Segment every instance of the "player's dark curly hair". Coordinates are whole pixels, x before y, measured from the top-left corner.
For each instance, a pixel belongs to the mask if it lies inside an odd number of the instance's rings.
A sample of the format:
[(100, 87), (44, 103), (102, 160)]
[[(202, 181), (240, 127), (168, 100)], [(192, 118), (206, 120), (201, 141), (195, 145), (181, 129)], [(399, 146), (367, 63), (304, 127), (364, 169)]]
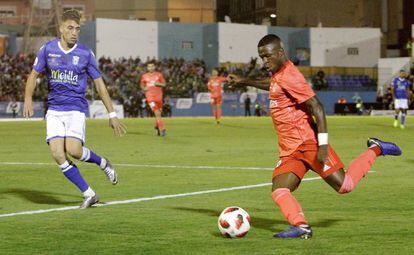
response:
[(62, 15), (62, 22), (64, 22), (68, 20), (72, 20), (79, 24), (80, 24), (81, 16), (82, 16), (80, 12), (78, 10), (74, 9), (70, 9), (65, 11), (64, 12)]

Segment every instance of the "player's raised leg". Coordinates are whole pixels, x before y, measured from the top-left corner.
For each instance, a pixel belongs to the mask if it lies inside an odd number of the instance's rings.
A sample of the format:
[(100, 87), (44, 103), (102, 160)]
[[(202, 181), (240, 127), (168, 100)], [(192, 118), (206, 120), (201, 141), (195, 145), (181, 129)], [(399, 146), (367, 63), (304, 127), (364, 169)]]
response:
[(82, 143), (79, 139), (71, 138), (67, 138), (65, 144), (67, 153), (72, 157), (81, 161), (90, 163), (94, 163), (100, 167), (107, 177), (112, 184), (117, 184), (118, 180), (117, 174), (115, 170), (107, 159), (96, 154), (91, 150), (86, 147), (82, 147)]
[(324, 180), (340, 194), (348, 193), (355, 189), (360, 180), (366, 175), (371, 168), (376, 158), (381, 155), (385, 156), (388, 155), (398, 156), (401, 155), (401, 149), (395, 144), (390, 142), (386, 142), (375, 138), (370, 138), (367, 143), (368, 149), (351, 162), (350, 166), (346, 172), (342, 169), (324, 178)]
[(75, 165), (66, 158), (65, 148), (64, 150), (65, 143), (64, 138), (56, 138), (49, 141), (50, 151), (51, 149), (52, 156), (59, 166), (62, 172), (67, 179), (77, 186), (80, 191), (82, 192), (85, 199), (79, 208), (86, 208), (91, 206), (99, 201), (98, 197), (82, 176), (79, 170), (76, 165)]

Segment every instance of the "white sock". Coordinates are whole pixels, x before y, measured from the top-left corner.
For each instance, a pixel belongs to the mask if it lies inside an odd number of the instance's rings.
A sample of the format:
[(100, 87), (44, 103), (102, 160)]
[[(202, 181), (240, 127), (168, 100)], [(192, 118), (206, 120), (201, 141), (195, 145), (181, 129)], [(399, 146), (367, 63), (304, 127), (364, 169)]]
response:
[(101, 159), (100, 168), (103, 170), (106, 166), (107, 164), (107, 160), (106, 159), (102, 157)]
[(84, 197), (92, 197), (96, 195), (96, 193), (90, 188), (92, 187), (88, 187), (88, 189), (84, 192), (83, 193)]

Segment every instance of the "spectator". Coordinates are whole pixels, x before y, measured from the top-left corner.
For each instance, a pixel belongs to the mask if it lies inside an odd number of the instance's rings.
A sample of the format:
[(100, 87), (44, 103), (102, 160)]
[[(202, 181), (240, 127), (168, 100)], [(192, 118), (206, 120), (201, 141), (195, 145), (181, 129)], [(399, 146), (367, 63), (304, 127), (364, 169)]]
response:
[(346, 99), (342, 96), (341, 95), (337, 102), (339, 104), (346, 104), (347, 103)]
[(363, 102), (362, 99), (359, 98), (356, 104), (357, 113), (358, 115), (362, 115), (364, 110)]
[(319, 70), (312, 80), (312, 84), (314, 89), (317, 90), (326, 90), (328, 87), (328, 83), (326, 79), (325, 78), (325, 74), (323, 70)]
[(387, 91), (385, 95), (384, 96), (383, 100), (385, 107), (385, 109), (390, 110), (394, 109), (393, 102), (394, 101), (392, 91), (390, 87), (388, 87), (386, 91)]
[(15, 98), (13, 98), (11, 102), (9, 104), (10, 109), (12, 113), (13, 118), (16, 118), (18, 109), (19, 107), (18, 103), (17, 103)]
[(251, 104), (251, 100), (249, 96), (247, 94), (244, 101), (245, 109), (245, 117), (247, 116), (251, 116), (251, 112), (250, 110)]
[(255, 116), (256, 116), (260, 117), (261, 115), (261, 106), (259, 102), (256, 102), (255, 107)]
[(172, 117), (172, 107), (170, 101), (171, 100), (169, 96), (168, 96), (164, 98), (163, 109), (162, 114), (163, 112), (163, 117)]
[(360, 100), (362, 100), (358, 92), (355, 92), (354, 97), (353, 95), (352, 99), (354, 102), (355, 103), (356, 103)]

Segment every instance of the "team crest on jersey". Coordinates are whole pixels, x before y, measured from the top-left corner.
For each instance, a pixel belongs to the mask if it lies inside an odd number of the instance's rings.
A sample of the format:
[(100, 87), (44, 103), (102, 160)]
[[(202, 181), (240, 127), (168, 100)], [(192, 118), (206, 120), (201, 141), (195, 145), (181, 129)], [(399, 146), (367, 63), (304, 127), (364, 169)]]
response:
[(73, 57), (72, 61), (73, 65), (77, 65), (79, 62), (79, 56), (73, 56)]
[(50, 65), (57, 65), (57, 59), (55, 57), (51, 57), (53, 58), (50, 58)]

